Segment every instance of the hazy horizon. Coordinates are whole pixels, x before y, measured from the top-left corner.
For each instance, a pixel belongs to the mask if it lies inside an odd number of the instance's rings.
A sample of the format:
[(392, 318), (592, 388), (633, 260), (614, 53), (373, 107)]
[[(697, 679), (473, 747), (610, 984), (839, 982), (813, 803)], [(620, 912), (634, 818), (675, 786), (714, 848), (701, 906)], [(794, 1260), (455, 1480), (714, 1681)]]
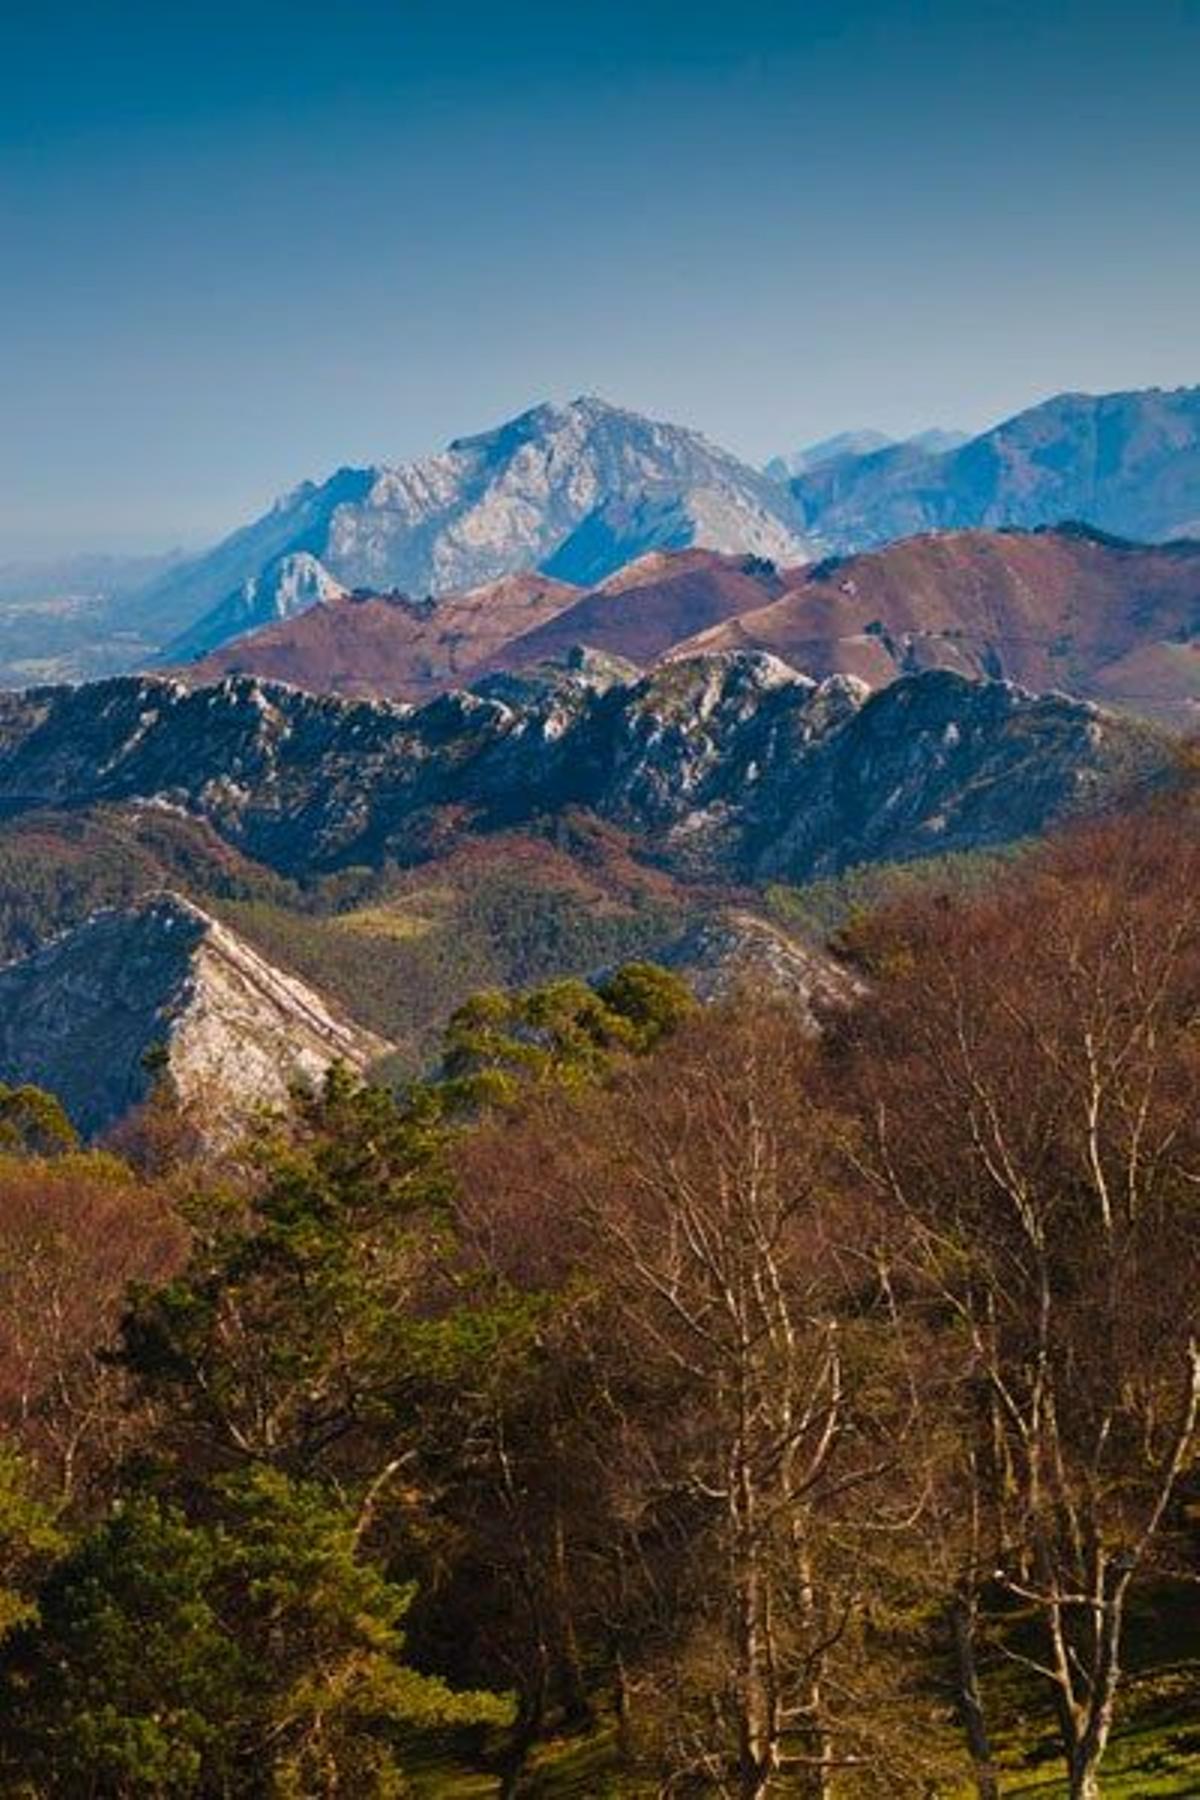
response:
[(1200, 378), (1200, 248), (1194, 181), (1200, 130), (1191, 90), (1200, 44), (1200, 11), (1185, 0), (1044, 7), (935, 5), (916, 22), (903, 5), (615, 3), (565, 14), (542, 0), (456, 9), (350, 0), (333, 15), (309, 3), (175, 9), (57, 0), (8, 10), (0, 144), (6, 279), (0, 289), (0, 365), (7, 407), (0, 467), (0, 561), (89, 551), (198, 547), (260, 512), (281, 492), (344, 464), (408, 461), (548, 400), (586, 392), (694, 428), (755, 464), (841, 430), (982, 429), (1058, 391), (1185, 386)]

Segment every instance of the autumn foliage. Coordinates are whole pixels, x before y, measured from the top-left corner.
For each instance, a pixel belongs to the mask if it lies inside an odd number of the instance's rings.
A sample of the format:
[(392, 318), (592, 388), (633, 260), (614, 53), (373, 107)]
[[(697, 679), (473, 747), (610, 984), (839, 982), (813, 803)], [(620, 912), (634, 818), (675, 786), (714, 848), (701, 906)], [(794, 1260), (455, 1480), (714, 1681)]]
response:
[(17, 1795), (395, 1795), (437, 1755), (470, 1767), (499, 1794), (531, 1793), (540, 1747), (567, 1738), (609, 1745), (604, 1792), (667, 1796), (998, 1796), (1020, 1716), (1053, 1741), (1070, 1795), (1093, 1800), (1126, 1699), (1132, 1635), (1185, 1618), (1197, 1561), (1188, 1521), (1200, 1439), (1200, 1128), (1194, 1103), (1200, 1046), (1200, 841), (1186, 812), (1164, 808), (1064, 836), (967, 893), (915, 892), (842, 933), (866, 994), (814, 1038), (788, 1005), (748, 993), (701, 1011), (665, 972), (634, 965), (606, 983), (479, 996), (453, 1018), (439, 1076), (394, 1094), (335, 1076), (218, 1165), (172, 1160), (168, 1124), (124, 1146), (134, 1163), (45, 1137), (52, 1115), (20, 1108), (0, 1168), (0, 1791)]

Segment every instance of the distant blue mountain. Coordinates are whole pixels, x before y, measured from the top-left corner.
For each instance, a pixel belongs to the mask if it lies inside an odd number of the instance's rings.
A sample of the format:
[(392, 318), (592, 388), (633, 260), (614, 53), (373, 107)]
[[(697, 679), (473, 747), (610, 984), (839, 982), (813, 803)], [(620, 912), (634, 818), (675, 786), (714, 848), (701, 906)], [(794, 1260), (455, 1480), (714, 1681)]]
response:
[(796, 473), (789, 485), (808, 531), (835, 552), (850, 552), (930, 530), (1015, 526), (1031, 528), (1075, 519), (1131, 540), (1159, 541), (1200, 532), (1200, 388), (1152, 389), (1097, 396), (1063, 393), (951, 449), (919, 439), (827, 460)]

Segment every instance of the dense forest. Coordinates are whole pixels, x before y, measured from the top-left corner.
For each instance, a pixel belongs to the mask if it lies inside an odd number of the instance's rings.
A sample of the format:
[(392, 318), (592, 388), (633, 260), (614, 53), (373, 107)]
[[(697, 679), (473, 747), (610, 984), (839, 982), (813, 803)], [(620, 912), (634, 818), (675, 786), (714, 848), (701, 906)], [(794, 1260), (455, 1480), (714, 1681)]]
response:
[[(104, 1148), (83, 1148), (52, 1098), (19, 1088), (0, 1094), (0, 1789), (13, 1796), (741, 1796), (847, 1797), (1200, 1792), (1200, 1766), (1200, 1112), (1200, 830), (1178, 795), (1138, 814), (1071, 831), (956, 886), (931, 879), (838, 912), (837, 946), (865, 992), (812, 1035), (786, 1003), (747, 990), (705, 1009), (665, 970), (630, 962), (596, 989), (572, 980), (468, 999), (449, 1023), (437, 1076), (388, 1090), (340, 1074), (215, 1154), (165, 1087)], [(1117, 1775), (1130, 1731), (1154, 1741), (1160, 1774)]]

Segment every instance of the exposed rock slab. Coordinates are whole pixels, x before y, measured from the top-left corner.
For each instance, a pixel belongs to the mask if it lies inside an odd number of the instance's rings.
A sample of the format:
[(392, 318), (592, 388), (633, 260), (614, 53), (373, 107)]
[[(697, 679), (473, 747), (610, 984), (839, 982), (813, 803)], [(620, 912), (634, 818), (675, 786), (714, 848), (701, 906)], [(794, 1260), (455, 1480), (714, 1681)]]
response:
[(733, 907), (693, 927), (683, 936), (655, 952), (655, 960), (679, 974), (703, 1003), (717, 1002), (741, 992), (784, 998), (796, 1007), (811, 1029), (816, 1029), (825, 1014), (849, 1006), (866, 991), (862, 983), (822, 949), (743, 909)]
[(225, 926), (177, 894), (160, 892), (127, 909), (101, 911), (29, 957), (0, 970), (0, 1079), (33, 1083), (57, 1094), (81, 1131), (92, 1137), (114, 1123), (146, 1096), (154, 1078), (147, 1054), (160, 1051), (181, 1098), (199, 1104), (216, 1132), (258, 1107), (283, 1101), (292, 1081), (317, 1081), (335, 1059), (361, 1072), (388, 1050), (388, 1044), (338, 1014), (309, 987), (267, 962)]

